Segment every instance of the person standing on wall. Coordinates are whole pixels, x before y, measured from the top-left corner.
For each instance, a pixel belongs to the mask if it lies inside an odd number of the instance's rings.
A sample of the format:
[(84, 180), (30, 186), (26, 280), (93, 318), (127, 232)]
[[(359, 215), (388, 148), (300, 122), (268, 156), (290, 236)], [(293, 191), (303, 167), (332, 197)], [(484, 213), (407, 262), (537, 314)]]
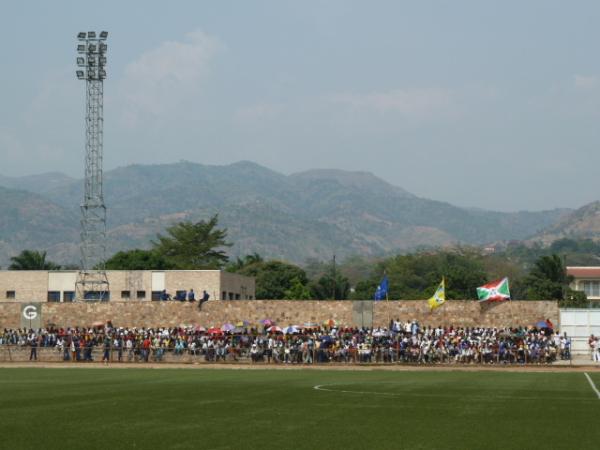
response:
[(111, 338), (107, 335), (106, 335), (103, 342), (103, 351), (104, 349), (102, 361), (108, 364), (110, 358)]
[(38, 337), (34, 335), (30, 340), (31, 351), (30, 354), (29, 360), (32, 361), (32, 360), (37, 361), (37, 353), (38, 341)]

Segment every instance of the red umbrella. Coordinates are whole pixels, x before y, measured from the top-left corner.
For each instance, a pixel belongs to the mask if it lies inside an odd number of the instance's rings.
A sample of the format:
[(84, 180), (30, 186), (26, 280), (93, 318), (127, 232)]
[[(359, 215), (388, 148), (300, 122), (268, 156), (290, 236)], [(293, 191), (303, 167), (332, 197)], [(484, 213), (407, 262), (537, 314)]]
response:
[(270, 327), (266, 330), (270, 333), (281, 333), (284, 331), (279, 327), (274, 325)]
[(221, 334), (223, 333), (221, 329), (216, 327), (214, 327), (207, 330), (208, 334)]

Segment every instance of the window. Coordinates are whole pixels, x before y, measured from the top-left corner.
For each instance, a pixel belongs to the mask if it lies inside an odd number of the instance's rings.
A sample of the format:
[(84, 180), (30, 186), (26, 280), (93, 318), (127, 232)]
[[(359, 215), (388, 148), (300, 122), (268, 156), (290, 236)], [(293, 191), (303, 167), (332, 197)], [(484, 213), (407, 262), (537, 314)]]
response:
[(152, 295), (151, 300), (154, 301), (159, 301), (161, 298), (161, 291), (152, 291)]
[(235, 300), (240, 300), (240, 294), (237, 294), (236, 292), (235, 296)]
[(94, 291), (86, 291), (84, 295), (84, 299), (90, 301), (109, 301), (110, 299), (110, 292)]
[(60, 302), (60, 291), (48, 291), (47, 296), (47, 301), (50, 302)]
[(234, 293), (230, 292), (229, 295), (229, 300), (233, 300), (234, 298)]
[(223, 290), (222, 295), (221, 299), (223, 300), (226, 300), (227, 298), (226, 292), (224, 291)]
[(15, 299), (16, 295), (14, 290), (8, 290), (10, 291), (6, 291), (6, 299)]
[(600, 297), (600, 281), (583, 281), (583, 289), (587, 297)]
[(180, 299), (186, 300), (187, 295), (187, 291), (185, 290), (177, 290), (175, 299), (178, 300), (182, 300)]
[(73, 302), (75, 298), (75, 292), (73, 291), (64, 291), (63, 294), (63, 302)]
[(128, 290), (123, 290), (125, 291), (121, 291), (121, 298), (129, 300), (130, 298), (130, 291)]
[(146, 291), (144, 290), (138, 290), (136, 294), (137, 299), (145, 299), (146, 297)]

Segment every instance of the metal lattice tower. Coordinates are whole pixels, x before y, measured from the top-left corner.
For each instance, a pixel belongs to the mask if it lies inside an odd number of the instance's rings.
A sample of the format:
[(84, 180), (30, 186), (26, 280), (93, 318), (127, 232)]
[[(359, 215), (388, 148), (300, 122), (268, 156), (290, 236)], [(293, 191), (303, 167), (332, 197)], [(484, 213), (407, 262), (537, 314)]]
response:
[(81, 268), (76, 281), (76, 296), (78, 300), (95, 300), (104, 301), (109, 299), (109, 284), (104, 266), (106, 245), (106, 209), (103, 196), (103, 81), (106, 77), (107, 32), (103, 31), (98, 34), (94, 31), (78, 33), (77, 58), (77, 78), (86, 82), (86, 140), (84, 190), (84, 198), (81, 208)]

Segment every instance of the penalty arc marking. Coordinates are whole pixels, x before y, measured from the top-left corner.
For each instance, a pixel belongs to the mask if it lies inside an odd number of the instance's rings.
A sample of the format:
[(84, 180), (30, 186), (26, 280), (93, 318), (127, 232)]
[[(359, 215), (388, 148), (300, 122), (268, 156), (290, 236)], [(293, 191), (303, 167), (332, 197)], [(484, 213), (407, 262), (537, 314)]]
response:
[(324, 391), (340, 393), (362, 394), (375, 395), (398, 396), (405, 395), (407, 394), (387, 393), (383, 392), (367, 391), (358, 391), (348, 390), (330, 389), (325, 386), (335, 386), (333, 385), (317, 385), (312, 388), (319, 391)]
[[(335, 389), (336, 384), (323, 384), (313, 386), (313, 390), (336, 393), (366, 395), (374, 395), (398, 397), (420, 397), (443, 398), (455, 398), (455, 395), (433, 394), (422, 392), (411, 392), (395, 393), (389, 392), (367, 391), (348, 390), (340, 389)], [(471, 395), (468, 397), (472, 399), (491, 400), (529, 400), (538, 401), (543, 397), (527, 396), (499, 395), (489, 395)], [(579, 397), (553, 397), (554, 400), (575, 401), (593, 401), (593, 399), (586, 399)], [(600, 400), (600, 391), (598, 391), (589, 377), (586, 372), (586, 376), (592, 385), (592, 387)]]

